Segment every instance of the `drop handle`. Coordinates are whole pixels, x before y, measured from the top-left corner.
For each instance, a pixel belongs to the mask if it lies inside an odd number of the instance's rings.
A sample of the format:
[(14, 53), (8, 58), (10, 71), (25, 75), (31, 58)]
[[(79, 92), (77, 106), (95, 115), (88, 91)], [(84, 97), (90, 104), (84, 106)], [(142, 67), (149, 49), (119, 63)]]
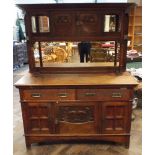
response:
[(31, 94), (31, 97), (36, 98), (40, 98), (41, 96), (41, 94), (39, 93), (35, 93)]
[(64, 98), (68, 97), (68, 93), (59, 93), (58, 96), (62, 98)]
[(85, 96), (95, 96), (97, 94), (95, 93), (85, 93)]
[(112, 97), (115, 98), (121, 98), (122, 96), (122, 94), (120, 93), (112, 93)]

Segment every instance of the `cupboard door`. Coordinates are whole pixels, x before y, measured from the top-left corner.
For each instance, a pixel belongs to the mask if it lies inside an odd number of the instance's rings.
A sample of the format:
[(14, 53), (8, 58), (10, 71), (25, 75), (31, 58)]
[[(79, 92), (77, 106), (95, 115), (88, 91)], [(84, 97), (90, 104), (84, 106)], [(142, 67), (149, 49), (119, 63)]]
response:
[(71, 103), (64, 102), (62, 103), (58, 103), (56, 107), (56, 119), (57, 125), (56, 129), (57, 133), (64, 134), (93, 134), (97, 133), (97, 116), (96, 118), (97, 111), (97, 107), (95, 103), (91, 102), (87, 103), (89, 102)]
[(102, 133), (108, 133), (106, 134), (113, 133), (127, 133), (130, 126), (130, 120), (129, 122), (130, 114), (130, 102), (109, 102), (102, 104)]
[(53, 132), (53, 122), (54, 118), (53, 120), (52, 105), (49, 103), (38, 103), (34, 102), (36, 103), (24, 103), (26, 104), (25, 106), (25, 110), (27, 125), (27, 133), (34, 133), (39, 134), (44, 133), (42, 134), (51, 133)]

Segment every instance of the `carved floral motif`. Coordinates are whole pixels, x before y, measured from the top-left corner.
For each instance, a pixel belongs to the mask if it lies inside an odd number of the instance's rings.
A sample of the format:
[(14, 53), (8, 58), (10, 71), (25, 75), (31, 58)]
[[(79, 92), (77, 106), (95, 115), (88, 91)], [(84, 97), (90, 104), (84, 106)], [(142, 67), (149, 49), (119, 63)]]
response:
[(70, 23), (70, 20), (68, 16), (57, 16), (56, 18), (56, 22), (57, 24), (66, 23)]
[(61, 108), (60, 106), (58, 113), (59, 121), (64, 121), (74, 123), (80, 123), (85, 122), (94, 121), (94, 107), (92, 106), (80, 106), (82, 107), (78, 106), (62, 106)]

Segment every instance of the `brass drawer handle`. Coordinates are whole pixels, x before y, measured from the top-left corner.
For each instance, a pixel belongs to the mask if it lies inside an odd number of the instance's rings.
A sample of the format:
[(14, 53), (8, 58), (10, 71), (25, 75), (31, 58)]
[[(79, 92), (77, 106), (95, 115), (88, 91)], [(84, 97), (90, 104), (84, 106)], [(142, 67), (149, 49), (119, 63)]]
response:
[(31, 97), (36, 98), (40, 98), (41, 96), (41, 94), (39, 93), (35, 93), (31, 94)]
[(85, 93), (85, 96), (95, 96), (97, 94), (95, 93)]
[(121, 98), (122, 96), (122, 94), (120, 93), (112, 93), (112, 97), (115, 98)]
[(64, 98), (68, 97), (68, 93), (59, 93), (58, 96), (62, 98)]

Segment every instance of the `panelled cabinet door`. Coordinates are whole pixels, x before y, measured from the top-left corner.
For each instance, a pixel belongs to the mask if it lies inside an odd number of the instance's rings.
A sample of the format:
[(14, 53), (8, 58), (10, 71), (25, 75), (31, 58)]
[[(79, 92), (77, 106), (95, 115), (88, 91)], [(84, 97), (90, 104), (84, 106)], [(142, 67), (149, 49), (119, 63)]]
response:
[(43, 133), (44, 134), (49, 133), (53, 133), (53, 118), (52, 114), (53, 115), (51, 106), (53, 106), (49, 103), (36, 103), (32, 102), (34, 103), (24, 103), (26, 104), (25, 106), (25, 110), (27, 117), (26, 115), (27, 123), (27, 133), (35, 133), (39, 134)]
[(52, 12), (51, 15), (51, 25), (52, 23), (51, 31), (54, 36), (60, 36), (58, 37), (65, 36), (72, 36), (73, 34), (74, 25), (73, 27), (74, 18), (74, 14), (70, 12), (62, 12), (64, 13), (58, 12)]
[(113, 133), (127, 133), (128, 129), (128, 126), (130, 126), (129, 115), (129, 102), (109, 102), (102, 104), (102, 111), (101, 116), (102, 114), (102, 133), (108, 133), (106, 134)]
[(92, 35), (97, 35), (101, 34), (101, 24), (100, 15), (98, 13), (94, 12), (78, 12), (80, 13), (76, 13), (75, 22), (76, 31), (76, 35), (85, 35), (83, 36)]
[(97, 116), (96, 118), (97, 113), (97, 109), (96, 105), (98, 105), (93, 103), (94, 102), (89, 103), (84, 102), (76, 103), (67, 103), (63, 102), (56, 104), (56, 132), (62, 134), (93, 134), (97, 133)]

